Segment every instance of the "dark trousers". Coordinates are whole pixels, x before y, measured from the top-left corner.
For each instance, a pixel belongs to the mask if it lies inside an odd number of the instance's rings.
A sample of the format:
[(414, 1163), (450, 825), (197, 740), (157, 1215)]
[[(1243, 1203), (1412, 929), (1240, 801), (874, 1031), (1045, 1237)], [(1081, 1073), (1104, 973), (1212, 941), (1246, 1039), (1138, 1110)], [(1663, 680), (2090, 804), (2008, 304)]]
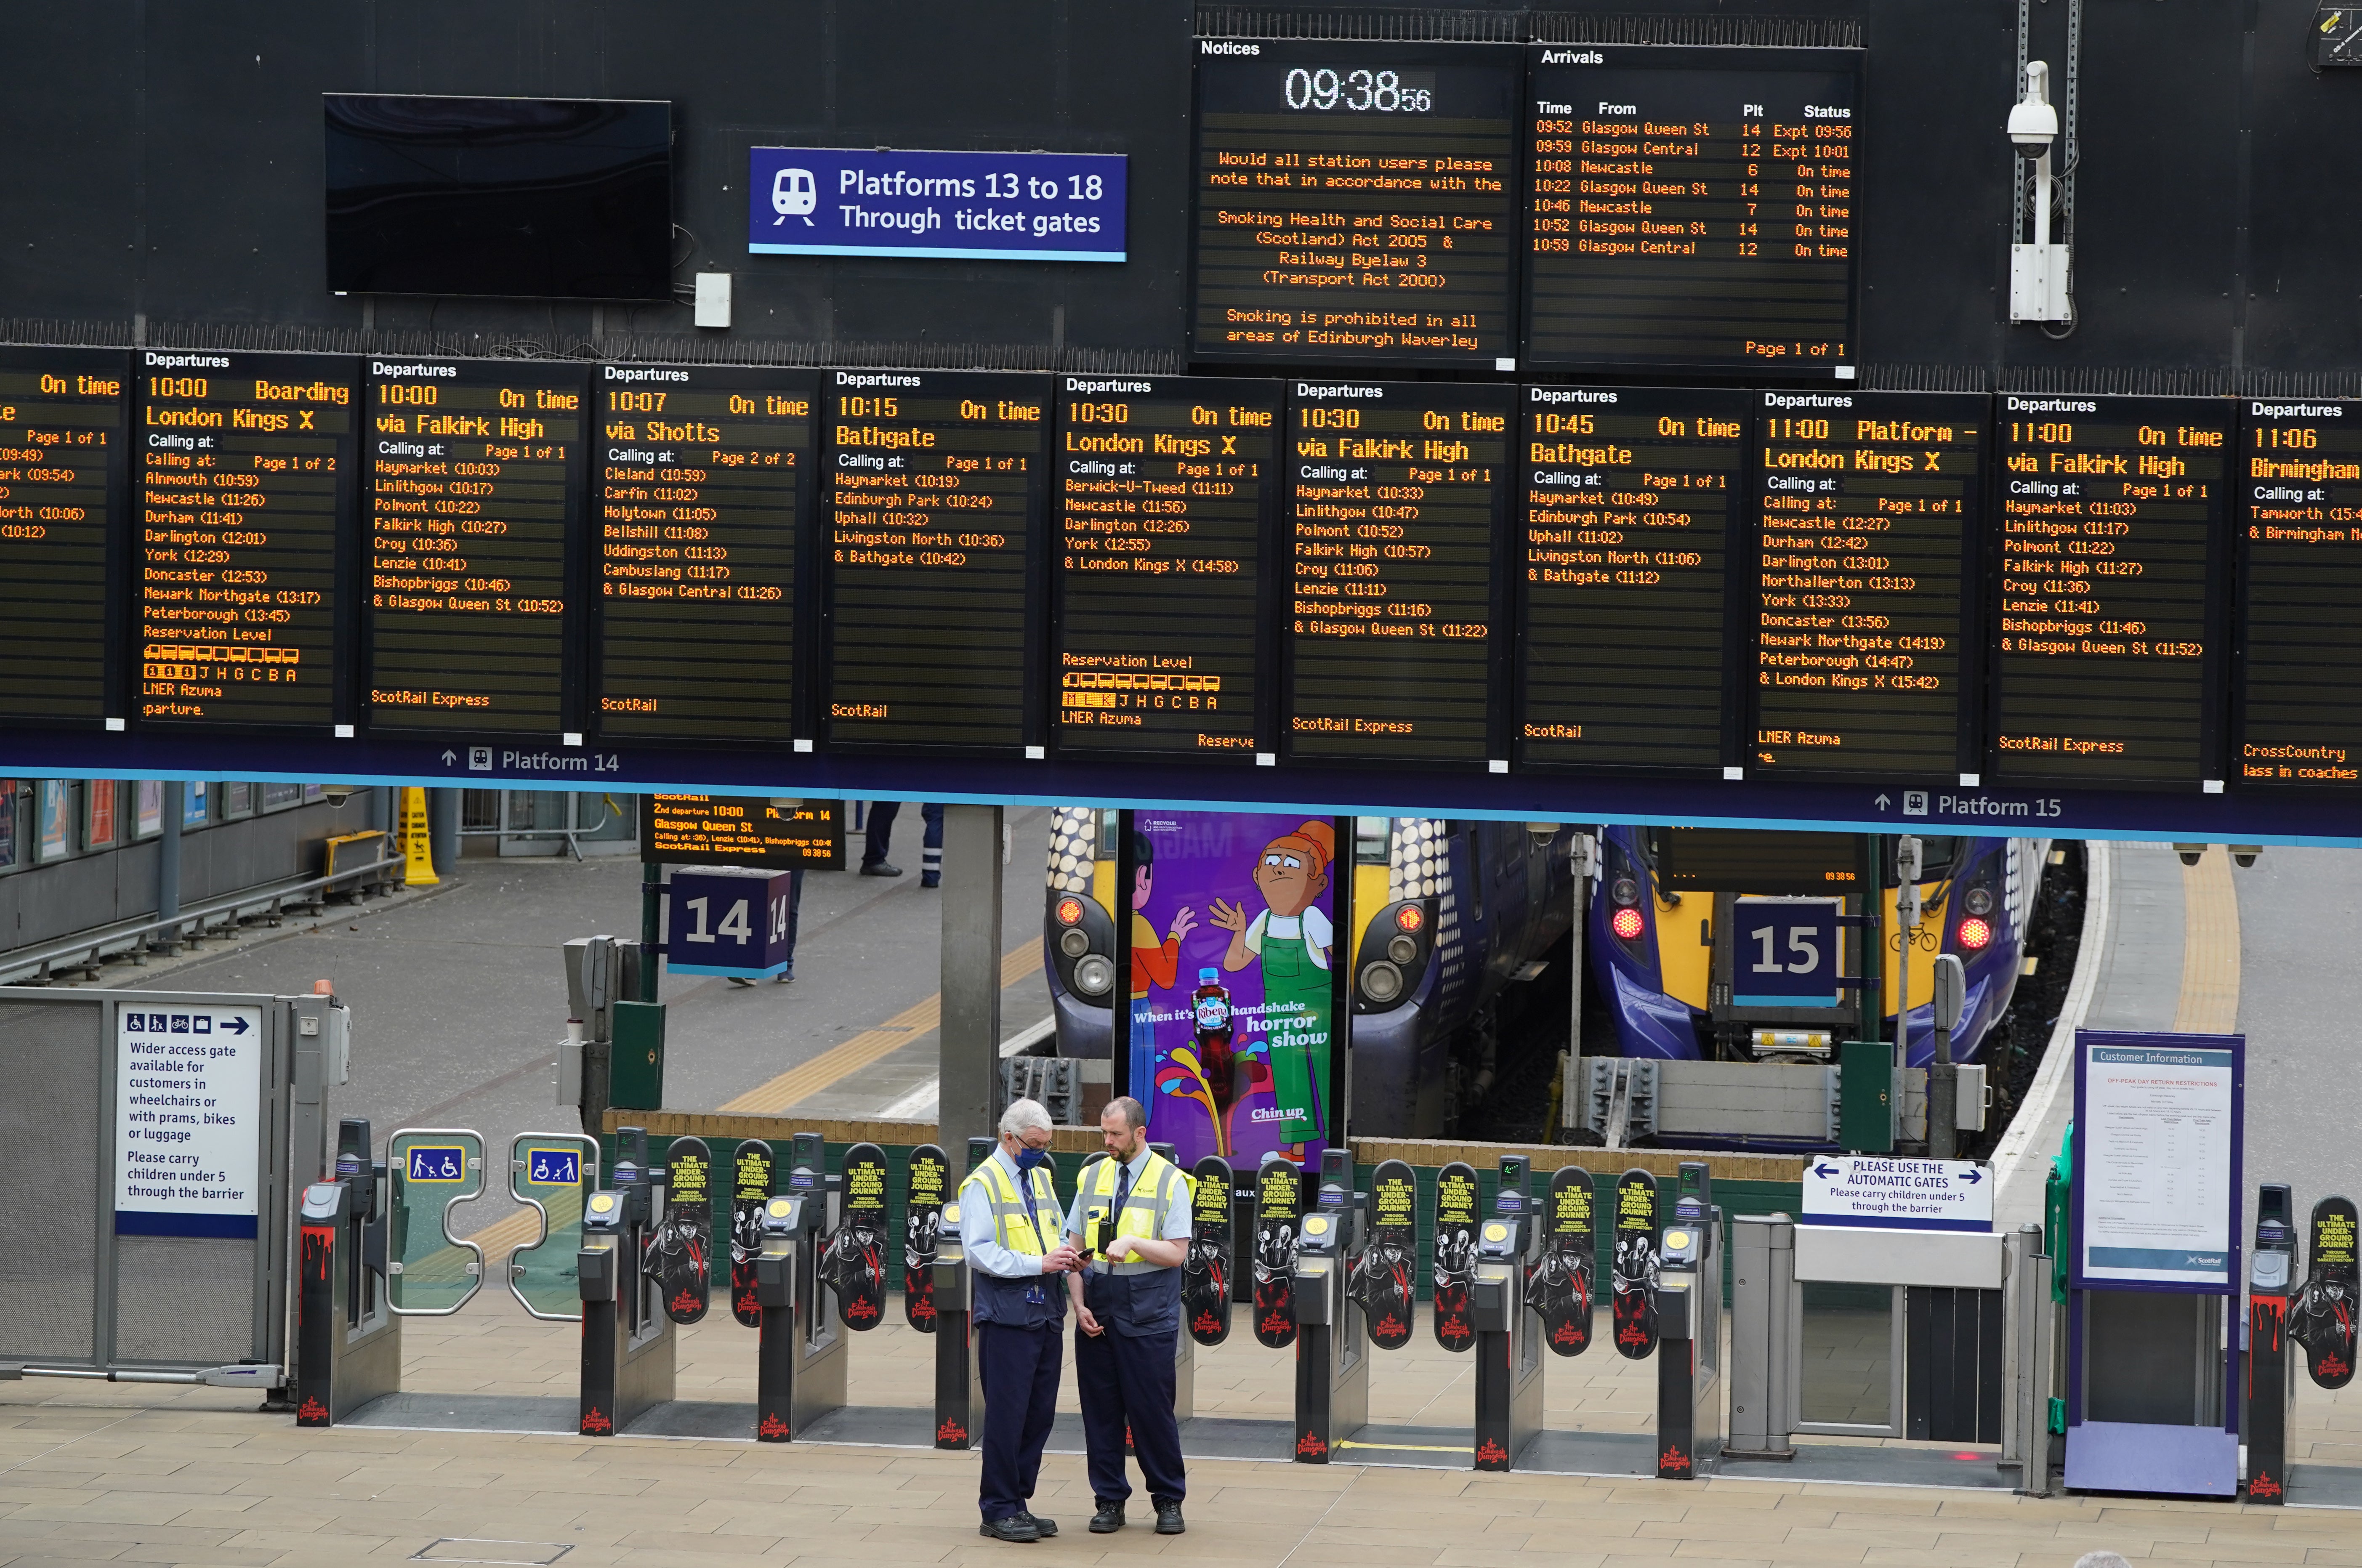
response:
[(974, 1325), (975, 1352), (987, 1402), (979, 1500), (981, 1515), (988, 1522), (1030, 1510), (1029, 1502), (1037, 1484), (1043, 1452), (1054, 1421), (1061, 1374), (1061, 1323), (1054, 1321), (1038, 1327), (1020, 1328), (993, 1323)]
[[(872, 801), (867, 816), (862, 866), (877, 865), (888, 859), (892, 833), (902, 803), (898, 801)], [(944, 807), (938, 803), (922, 803), (922, 875), (939, 875), (941, 870), (944, 826)]]
[(1172, 1334), (1137, 1338), (1120, 1336), (1102, 1315), (1103, 1333), (1095, 1337), (1076, 1328), (1076, 1349), (1078, 1392), (1086, 1431), (1089, 1477), (1096, 1501), (1121, 1502), (1131, 1495), (1124, 1466), (1127, 1427), (1150, 1498), (1158, 1505), (1181, 1501), (1186, 1495), (1186, 1476), (1175, 1411), (1176, 1337)]

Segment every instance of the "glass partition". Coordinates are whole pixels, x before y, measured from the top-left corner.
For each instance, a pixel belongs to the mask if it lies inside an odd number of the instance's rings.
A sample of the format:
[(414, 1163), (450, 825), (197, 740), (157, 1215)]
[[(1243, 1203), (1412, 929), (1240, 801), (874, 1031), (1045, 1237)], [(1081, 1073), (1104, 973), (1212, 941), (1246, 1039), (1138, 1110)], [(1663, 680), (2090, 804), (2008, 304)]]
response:
[(509, 1255), (511, 1292), (532, 1317), (552, 1320), (579, 1320), (582, 1315), (577, 1260), (582, 1246), (582, 1217), (585, 1199), (597, 1184), (600, 1156), (595, 1142), (580, 1134), (527, 1132), (513, 1140), (510, 1163), (512, 1196), (538, 1215), (539, 1237)]
[(1794, 1431), (1822, 1435), (1903, 1437), (1903, 1287), (1885, 1284), (1800, 1282), (1797, 1315), (1801, 1353), (1794, 1383), (1797, 1404)]
[(391, 1191), (388, 1286), (389, 1306), (398, 1315), (447, 1315), (457, 1312), (481, 1287), (484, 1253), (475, 1242), (457, 1239), (451, 1231), (453, 1209), (480, 1197), (484, 1187), (484, 1148), (480, 1133), (466, 1129), (405, 1129), (396, 1132), (389, 1143), (388, 1164)]

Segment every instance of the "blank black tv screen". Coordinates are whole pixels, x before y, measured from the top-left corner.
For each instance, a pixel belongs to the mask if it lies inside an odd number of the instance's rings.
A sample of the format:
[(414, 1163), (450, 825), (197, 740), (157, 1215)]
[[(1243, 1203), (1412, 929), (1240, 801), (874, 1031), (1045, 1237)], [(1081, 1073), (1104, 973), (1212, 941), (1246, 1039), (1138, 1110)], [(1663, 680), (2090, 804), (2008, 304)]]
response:
[(332, 292), (609, 300), (671, 299), (671, 105), (668, 102), (326, 94), (327, 271)]

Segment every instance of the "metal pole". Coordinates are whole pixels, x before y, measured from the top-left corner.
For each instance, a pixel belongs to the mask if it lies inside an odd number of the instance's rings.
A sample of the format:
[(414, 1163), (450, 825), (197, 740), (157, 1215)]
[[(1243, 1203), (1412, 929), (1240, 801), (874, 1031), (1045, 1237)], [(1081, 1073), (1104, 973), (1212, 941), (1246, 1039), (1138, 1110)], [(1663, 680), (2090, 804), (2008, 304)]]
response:
[(661, 963), (657, 949), (661, 940), (661, 904), (664, 868), (660, 863), (644, 863), (641, 954), (639, 970), (638, 1000), (652, 1003), (658, 999), (658, 977)]
[[(944, 813), (941, 957), (941, 1021), (939, 1032), (939, 1143), (956, 1150), (970, 1137), (989, 1135), (993, 1129), (993, 1077), (999, 1062), (1003, 877), (1002, 808), (999, 806), (948, 804)], [(1126, 951), (1130, 925), (1119, 916), (1119, 952)], [(1118, 908), (1129, 914), (1128, 889), (1118, 889)], [(1128, 989), (1118, 999), (1118, 1007), (1128, 1007)]]
[(461, 790), (458, 789), (431, 789), (426, 791), (428, 814), (430, 856), (437, 878), (449, 878), (457, 874), (461, 850)]
[[(161, 922), (175, 919), (180, 913), (182, 891), (182, 850), (184, 785), (181, 780), (163, 780), (159, 852), (157, 918)], [(178, 952), (178, 930), (165, 932), (162, 950), (168, 954)]]
[(1571, 983), (1569, 1043), (1562, 1072), (1561, 1101), (1561, 1127), (1570, 1131), (1580, 1123), (1579, 1077), (1582, 1071), (1584, 965), (1586, 928), (1590, 902), (1588, 895), (1595, 843), (1588, 828), (1576, 826), (1570, 847), (1573, 878), (1571, 932)]

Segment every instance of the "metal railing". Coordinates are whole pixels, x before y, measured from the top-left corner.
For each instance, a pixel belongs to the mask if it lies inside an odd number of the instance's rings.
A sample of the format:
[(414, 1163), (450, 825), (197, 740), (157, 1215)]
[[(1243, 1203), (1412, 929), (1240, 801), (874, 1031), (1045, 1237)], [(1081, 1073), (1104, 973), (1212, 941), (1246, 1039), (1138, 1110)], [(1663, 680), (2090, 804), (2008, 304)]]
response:
[[(381, 855), (376, 859), (324, 876), (290, 883), (270, 884), (181, 911), (172, 917), (102, 927), (30, 949), (0, 955), (0, 985), (47, 984), (63, 971), (80, 971), (93, 978), (109, 956), (128, 954), (133, 964), (143, 966), (149, 952), (176, 953), (183, 943), (193, 948), (200, 945), (208, 927), (234, 928), (248, 914), (266, 915), (274, 925), (289, 904), (308, 906), (315, 914), (324, 909), (326, 893), (340, 884), (373, 880), (381, 883), (398, 882), (403, 863), (401, 855)], [(160, 944), (153, 940), (160, 933), (168, 933)]]

